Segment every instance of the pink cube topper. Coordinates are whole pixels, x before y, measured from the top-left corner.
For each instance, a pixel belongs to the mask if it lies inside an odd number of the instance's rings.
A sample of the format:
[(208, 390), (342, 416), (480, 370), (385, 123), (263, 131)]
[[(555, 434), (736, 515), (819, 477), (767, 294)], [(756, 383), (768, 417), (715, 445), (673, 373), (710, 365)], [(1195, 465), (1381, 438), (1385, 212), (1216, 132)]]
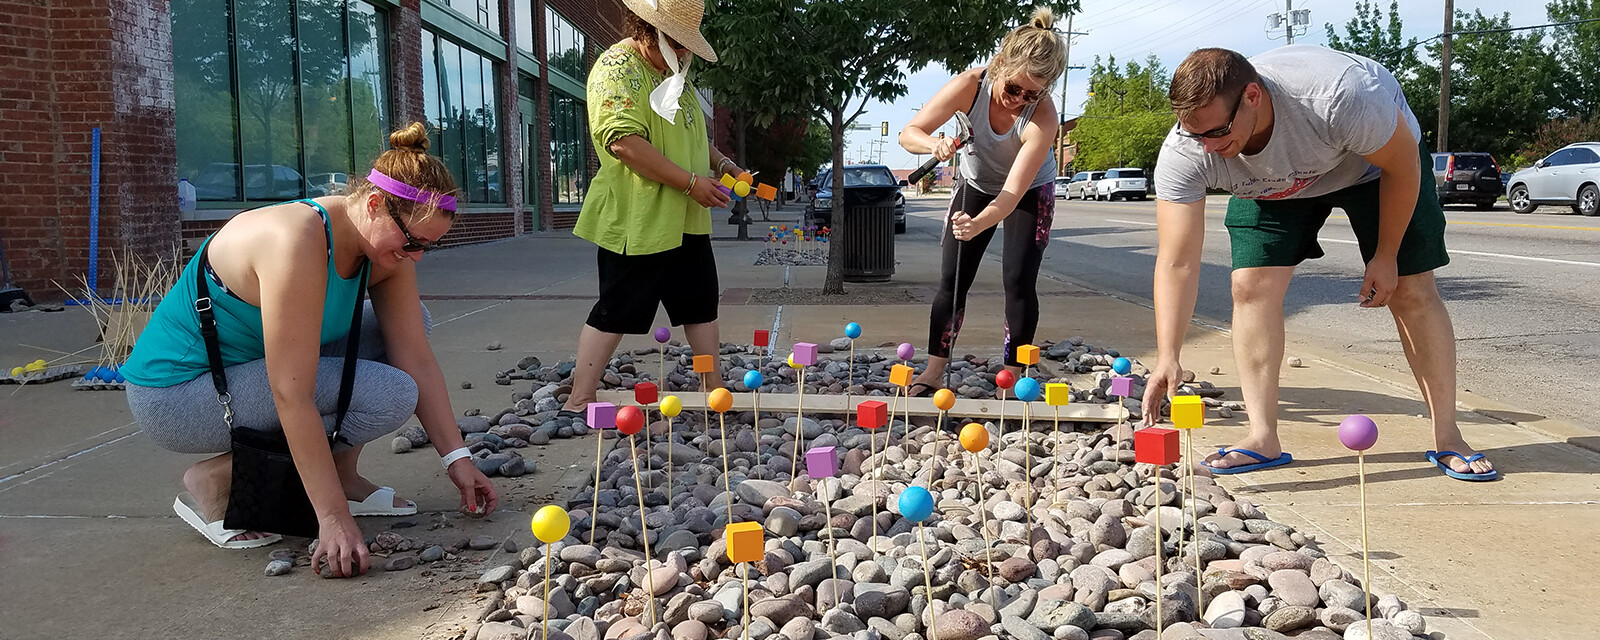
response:
[(596, 402), (587, 404), (587, 411), (586, 420), (591, 429), (612, 429), (616, 427), (616, 406), (608, 402)]
[(806, 451), (807, 473), (810, 478), (817, 479), (832, 477), (836, 476), (838, 472), (838, 459), (836, 455), (836, 447), (829, 446), (825, 447), (816, 447)]
[(636, 402), (641, 405), (649, 405), (657, 402), (659, 394), (657, 384), (650, 382), (641, 382), (636, 384), (634, 389)]
[(1114, 396), (1121, 397), (1128, 397), (1132, 395), (1133, 391), (1133, 378), (1129, 376), (1120, 376), (1111, 379), (1111, 383), (1109, 393)]
[(754, 330), (753, 346), (760, 347), (767, 347), (770, 343), (770, 330)]
[(1136, 462), (1160, 465), (1173, 464), (1179, 460), (1179, 435), (1177, 430), (1165, 428), (1146, 428), (1134, 432)]
[(803, 366), (811, 366), (816, 364), (817, 354), (817, 345), (812, 343), (799, 342), (794, 344), (793, 355), (793, 360), (795, 364)]

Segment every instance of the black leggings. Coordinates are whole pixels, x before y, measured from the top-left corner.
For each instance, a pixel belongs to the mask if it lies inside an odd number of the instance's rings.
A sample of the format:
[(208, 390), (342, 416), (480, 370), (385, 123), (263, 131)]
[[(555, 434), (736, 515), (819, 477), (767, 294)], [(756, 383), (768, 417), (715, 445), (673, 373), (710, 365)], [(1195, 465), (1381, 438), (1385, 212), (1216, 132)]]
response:
[[(1051, 232), (1054, 204), (1054, 181), (1032, 188), (1023, 195), (1014, 211), (1003, 220), (1004, 238), (1002, 274), (1005, 298), (1005, 360), (1008, 365), (1021, 366), (1016, 357), (1016, 347), (1032, 343), (1038, 323), (1039, 311), (1036, 283), (1043, 256)], [(932, 305), (928, 352), (933, 356), (949, 358), (962, 323), (967, 295), (987, 247), (995, 232), (995, 227), (988, 228), (969, 241), (955, 241), (947, 219), (941, 241), (943, 254), (940, 284)], [(996, 198), (972, 188), (963, 181), (952, 199), (948, 218), (960, 210), (974, 216)], [(958, 260), (960, 268), (958, 287), (956, 269)]]

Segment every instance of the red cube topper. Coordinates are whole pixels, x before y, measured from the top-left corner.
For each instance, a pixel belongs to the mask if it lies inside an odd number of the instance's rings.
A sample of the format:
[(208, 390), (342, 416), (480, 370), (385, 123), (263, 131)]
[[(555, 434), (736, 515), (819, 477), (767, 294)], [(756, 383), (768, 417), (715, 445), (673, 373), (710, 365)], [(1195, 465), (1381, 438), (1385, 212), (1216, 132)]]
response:
[(770, 340), (770, 331), (766, 330), (754, 330), (753, 346), (761, 347), (765, 347), (769, 346)]
[(864, 428), (871, 429), (880, 428), (888, 424), (888, 405), (881, 401), (865, 401), (858, 404), (857, 417), (858, 425)]
[(1166, 428), (1146, 428), (1134, 432), (1136, 462), (1158, 465), (1166, 465), (1178, 462), (1180, 457), (1179, 450), (1179, 434), (1177, 430)]
[(651, 382), (641, 382), (636, 384), (634, 389), (636, 402), (641, 405), (649, 405), (658, 402), (658, 389), (657, 385)]

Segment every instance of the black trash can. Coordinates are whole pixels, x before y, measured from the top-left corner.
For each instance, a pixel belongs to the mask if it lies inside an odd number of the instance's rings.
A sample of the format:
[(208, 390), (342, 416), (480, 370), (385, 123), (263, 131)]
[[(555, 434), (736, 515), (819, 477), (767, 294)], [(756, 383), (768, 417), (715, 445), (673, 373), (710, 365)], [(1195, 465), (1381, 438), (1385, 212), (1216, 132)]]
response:
[(842, 225), (844, 248), (843, 278), (850, 282), (881, 282), (889, 280), (895, 269), (894, 246), (894, 196), (899, 186), (856, 186), (844, 188), (845, 199)]

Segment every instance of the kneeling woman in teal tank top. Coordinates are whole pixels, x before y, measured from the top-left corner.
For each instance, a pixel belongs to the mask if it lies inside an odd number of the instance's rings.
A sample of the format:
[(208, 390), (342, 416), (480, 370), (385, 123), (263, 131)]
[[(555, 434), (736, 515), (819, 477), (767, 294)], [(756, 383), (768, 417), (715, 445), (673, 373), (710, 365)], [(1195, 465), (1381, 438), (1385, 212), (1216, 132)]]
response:
[[(498, 503), (493, 485), (472, 463), (451, 409), (441, 370), (428, 342), (428, 320), (417, 289), (416, 261), (449, 230), (454, 217), (456, 185), (445, 165), (427, 154), (428, 136), (419, 122), (389, 136), (393, 148), (380, 155), (366, 180), (353, 183), (350, 194), (284, 203), (238, 214), (206, 241), (203, 251), (187, 264), (173, 290), (164, 297), (123, 369), (131, 411), (147, 437), (162, 447), (182, 453), (218, 453), (186, 470), (174, 510), (220, 548), (249, 548), (275, 543), (280, 535), (224, 528), (232, 470), (231, 437), (223, 418), (195, 303), (199, 283), (207, 286), (235, 428), (282, 431), (319, 521), (314, 567), (323, 560), (338, 577), (366, 571), (369, 553), (354, 515), (412, 515), (417, 507), (356, 472), (362, 446), (400, 427), (415, 414), (460, 492), (462, 510), (472, 516), (488, 515)], [(371, 300), (362, 321), (348, 409), (341, 424), (337, 444), (330, 445), (357, 293), (364, 275)]]

